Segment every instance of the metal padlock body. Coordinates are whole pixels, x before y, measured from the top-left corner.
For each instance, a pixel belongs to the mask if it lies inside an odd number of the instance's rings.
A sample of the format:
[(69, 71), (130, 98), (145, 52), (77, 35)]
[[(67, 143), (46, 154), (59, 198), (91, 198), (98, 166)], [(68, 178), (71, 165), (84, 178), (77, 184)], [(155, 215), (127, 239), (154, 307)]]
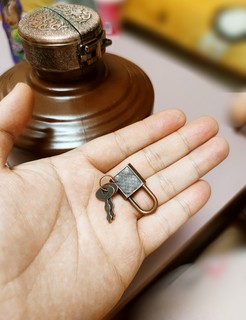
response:
[[(130, 201), (133, 206), (141, 213), (144, 214), (148, 214), (153, 213), (156, 209), (158, 205), (158, 203), (157, 199), (150, 189), (146, 186), (146, 182), (144, 179), (136, 170), (131, 164), (128, 164), (125, 168), (120, 171), (113, 179), (113, 181), (117, 186), (119, 190), (125, 199)], [(138, 203), (131, 197), (141, 188), (143, 188), (147, 194), (148, 194), (151, 199), (153, 203), (153, 205), (150, 209), (146, 210), (140, 207)]]

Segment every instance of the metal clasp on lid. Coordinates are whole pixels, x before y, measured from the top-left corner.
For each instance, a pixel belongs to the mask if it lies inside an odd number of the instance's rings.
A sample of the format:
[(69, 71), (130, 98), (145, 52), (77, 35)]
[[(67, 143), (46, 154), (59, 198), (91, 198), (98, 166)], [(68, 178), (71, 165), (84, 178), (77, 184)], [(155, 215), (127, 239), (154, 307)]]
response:
[[(148, 214), (152, 213), (156, 210), (158, 206), (158, 202), (156, 197), (150, 189), (146, 186), (145, 181), (143, 178), (130, 163), (125, 168), (118, 173), (112, 180), (117, 186), (119, 191), (120, 191), (124, 198), (130, 202), (140, 213), (144, 214)], [(140, 189), (142, 187), (151, 199), (152, 201), (152, 206), (151, 208), (146, 210), (140, 207), (140, 206), (132, 197), (134, 193)]]
[(97, 38), (90, 41), (86, 43), (81, 43), (79, 46), (79, 56), (81, 65), (90, 65), (92, 64), (102, 57), (102, 53), (104, 52), (106, 47), (112, 44), (111, 40), (105, 38), (105, 31), (103, 30)]

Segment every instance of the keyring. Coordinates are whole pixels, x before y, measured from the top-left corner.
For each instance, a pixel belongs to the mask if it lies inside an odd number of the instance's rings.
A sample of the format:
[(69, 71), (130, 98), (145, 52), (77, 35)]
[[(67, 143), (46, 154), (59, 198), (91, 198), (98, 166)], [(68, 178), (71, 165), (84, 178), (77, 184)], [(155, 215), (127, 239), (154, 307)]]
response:
[(100, 178), (99, 183), (100, 188), (104, 191), (107, 192), (107, 190), (108, 189), (104, 188), (105, 183), (102, 183), (102, 180), (105, 178), (109, 177), (110, 178), (109, 182), (114, 182), (114, 178), (110, 175), (104, 175), (104, 176)]

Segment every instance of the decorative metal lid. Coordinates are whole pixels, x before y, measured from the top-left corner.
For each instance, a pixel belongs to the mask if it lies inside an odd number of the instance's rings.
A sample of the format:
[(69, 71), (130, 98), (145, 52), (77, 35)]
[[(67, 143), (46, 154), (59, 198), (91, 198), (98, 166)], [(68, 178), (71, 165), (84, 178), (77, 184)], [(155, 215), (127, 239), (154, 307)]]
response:
[(99, 59), (105, 51), (106, 46), (110, 45), (111, 41), (105, 38), (105, 32), (102, 28), (102, 23), (98, 14), (93, 10), (85, 6), (62, 3), (47, 7), (44, 7), (27, 13), (21, 20), (18, 28), (25, 52), (26, 58), (32, 65), (36, 69), (43, 71), (59, 72), (72, 71), (88, 67)]

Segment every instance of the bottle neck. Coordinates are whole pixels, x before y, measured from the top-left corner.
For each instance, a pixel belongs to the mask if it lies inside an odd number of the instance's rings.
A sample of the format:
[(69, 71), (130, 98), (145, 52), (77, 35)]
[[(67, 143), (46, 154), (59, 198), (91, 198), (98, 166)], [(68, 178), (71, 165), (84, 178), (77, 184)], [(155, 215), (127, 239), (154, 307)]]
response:
[(79, 69), (62, 72), (63, 71), (54, 71), (38, 69), (33, 67), (34, 72), (38, 78), (42, 78), (41, 79), (46, 81), (53, 82), (65, 83), (77, 81), (90, 81), (97, 77), (97, 75), (103, 67), (104, 66), (100, 60), (94, 63), (94, 64), (87, 67), (83, 67), (83, 69)]

